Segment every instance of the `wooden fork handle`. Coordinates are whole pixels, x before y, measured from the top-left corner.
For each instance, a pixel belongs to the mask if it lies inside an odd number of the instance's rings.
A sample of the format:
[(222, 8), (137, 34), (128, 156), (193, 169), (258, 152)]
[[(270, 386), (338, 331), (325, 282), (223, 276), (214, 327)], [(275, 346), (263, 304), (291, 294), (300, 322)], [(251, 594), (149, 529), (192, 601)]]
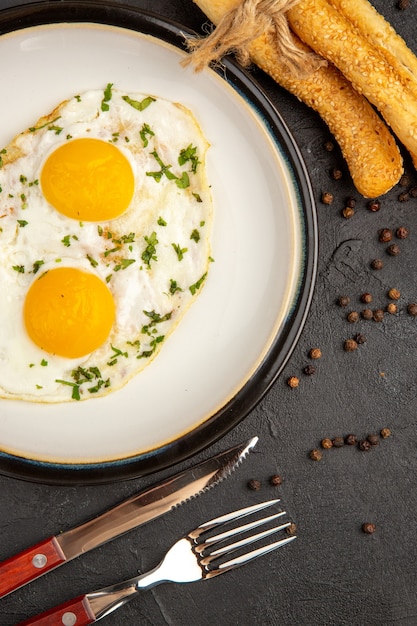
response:
[(28, 583), (65, 562), (67, 560), (60, 547), (55, 537), (51, 537), (8, 559), (0, 564), (0, 598)]
[(95, 617), (90, 607), (88, 600), (86, 596), (79, 596), (79, 597), (69, 601), (52, 609), (27, 620), (17, 625), (20, 626), (29, 626), (33, 625), (42, 626), (85, 626), (96, 621)]

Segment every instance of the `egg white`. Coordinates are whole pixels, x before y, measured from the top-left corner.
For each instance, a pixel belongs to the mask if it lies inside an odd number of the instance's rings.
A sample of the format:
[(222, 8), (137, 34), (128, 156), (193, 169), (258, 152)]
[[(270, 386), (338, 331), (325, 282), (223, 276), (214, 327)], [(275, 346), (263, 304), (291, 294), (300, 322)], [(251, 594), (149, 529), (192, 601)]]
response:
[[(0, 397), (42, 402), (58, 402), (96, 397), (119, 388), (153, 359), (204, 285), (210, 260), (210, 238), (212, 215), (212, 202), (205, 169), (205, 156), (208, 144), (192, 113), (180, 104), (153, 97), (144, 110), (138, 110), (129, 102), (141, 102), (148, 98), (147, 94), (125, 93), (112, 88), (107, 110), (102, 110), (103, 93), (109, 93), (109, 86), (106, 92), (95, 90), (78, 95), (58, 106), (53, 112), (19, 135), (1, 152), (2, 164), (0, 171), (0, 283), (4, 289), (0, 311)], [(73, 267), (94, 273), (107, 284), (113, 295), (116, 308), (116, 320), (107, 341), (91, 354), (79, 359), (68, 359), (44, 352), (33, 343), (26, 332), (22, 312), (26, 294), (32, 282), (48, 270), (60, 266)], [(51, 152), (67, 141), (82, 137), (91, 137), (111, 142), (119, 148), (131, 164), (135, 182), (134, 198), (123, 215), (107, 222), (78, 222), (59, 213), (45, 199), (39, 182), (43, 164)], [(154, 155), (154, 151), (179, 180), (186, 171), (190, 185), (182, 188), (163, 174), (159, 180), (149, 174), (160, 169)], [(199, 162), (194, 173), (191, 160), (180, 164), (178, 159), (180, 152), (190, 146), (195, 147)], [(79, 373), (80, 366), (84, 372), (101, 372), (86, 380)], [(155, 134), (140, 138), (145, 123)], [(152, 252), (154, 244), (153, 258), (146, 262), (146, 250)], [(184, 252), (181, 259), (176, 249)]]

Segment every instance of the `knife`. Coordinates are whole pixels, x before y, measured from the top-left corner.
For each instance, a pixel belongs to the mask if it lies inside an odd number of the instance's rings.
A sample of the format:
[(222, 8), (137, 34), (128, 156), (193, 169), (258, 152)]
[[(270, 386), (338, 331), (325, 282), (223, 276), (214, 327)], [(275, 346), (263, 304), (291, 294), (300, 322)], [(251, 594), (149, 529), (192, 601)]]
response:
[(233, 472), (257, 443), (259, 437), (254, 437), (248, 441), (223, 452), (165, 480), (133, 496), (98, 516), (57, 536), (53, 536), (0, 563), (0, 598), (28, 583), (57, 567), (131, 530), (159, 517), (180, 505), (212, 488)]

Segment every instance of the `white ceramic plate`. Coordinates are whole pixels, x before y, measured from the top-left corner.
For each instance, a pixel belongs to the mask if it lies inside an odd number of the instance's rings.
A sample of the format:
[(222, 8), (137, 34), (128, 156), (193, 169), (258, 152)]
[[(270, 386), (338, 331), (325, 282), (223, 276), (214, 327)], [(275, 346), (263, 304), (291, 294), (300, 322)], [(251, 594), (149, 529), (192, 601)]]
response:
[[(148, 93), (181, 102), (193, 111), (211, 145), (207, 166), (213, 194), (215, 213), (212, 243), (214, 260), (204, 289), (154, 362), (122, 389), (102, 398), (50, 406), (0, 399), (0, 470), (33, 479), (70, 482), (76, 469), (77, 481), (111, 480), (153, 471), (194, 453), (227, 431), (255, 405), (283, 367), (302, 327), (314, 280), (316, 243), (314, 210), (310, 188), (301, 158), (283, 122), (245, 74), (228, 62), (221, 75), (210, 69), (198, 74), (179, 65), (183, 57), (180, 29), (146, 13), (135, 12), (128, 16), (123, 8), (106, 6), (105, 19), (101, 19), (100, 3), (72, 2), (36, 5), (36, 11), (23, 6), (17, 28), (13, 11), (0, 13), (0, 74), (2, 83), (0, 145), (4, 145), (63, 100), (85, 90), (104, 88), (109, 81), (122, 90)], [(119, 27), (128, 19), (130, 28)]]

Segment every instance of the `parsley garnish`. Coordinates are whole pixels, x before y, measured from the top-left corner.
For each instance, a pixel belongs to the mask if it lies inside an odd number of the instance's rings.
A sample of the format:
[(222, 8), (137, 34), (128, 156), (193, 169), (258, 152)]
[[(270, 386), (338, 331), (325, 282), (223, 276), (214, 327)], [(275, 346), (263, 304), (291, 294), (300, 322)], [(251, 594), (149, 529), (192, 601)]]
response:
[(158, 225), (162, 226), (166, 226), (167, 224), (167, 222), (160, 216), (157, 221)]
[(200, 288), (206, 278), (207, 274), (207, 272), (203, 274), (203, 275), (198, 281), (189, 287), (191, 294), (194, 295)]
[(194, 242), (198, 243), (200, 239), (200, 234), (198, 230), (194, 228), (190, 236), (190, 239), (196, 241)]
[(87, 258), (89, 261), (92, 267), (94, 268), (98, 266), (98, 263), (91, 255), (87, 254)]
[(193, 147), (191, 143), (187, 148), (181, 150), (179, 155), (178, 160), (179, 165), (183, 165), (189, 161), (190, 161), (191, 165), (190, 171), (193, 173), (196, 173), (197, 167), (201, 163), (198, 159), (197, 154), (196, 156), (197, 147)]
[(170, 279), (170, 287), (169, 291), (171, 295), (175, 294), (178, 291), (183, 291), (178, 285), (176, 280)]
[(154, 171), (146, 172), (147, 176), (153, 177), (156, 182), (159, 182), (164, 174), (169, 180), (174, 180), (176, 184), (179, 188), (187, 188), (190, 184), (188, 174), (185, 172), (183, 172), (181, 178), (180, 178), (170, 171), (171, 165), (167, 165), (163, 163), (156, 150), (150, 152), (157, 162), (161, 169), (158, 171)]
[(121, 98), (135, 109), (139, 111), (142, 111), (146, 109), (151, 103), (156, 101), (156, 99), (151, 96), (145, 97), (142, 101), (138, 101), (130, 98), (130, 97), (126, 95)]
[(25, 227), (28, 223), (27, 221), (23, 220), (17, 220), (19, 226), (21, 227)]
[(44, 263), (44, 261), (42, 260), (38, 260), (33, 263), (33, 270), (32, 270), (34, 274), (36, 274), (40, 268)]
[(31, 127), (28, 129), (30, 133), (31, 132), (35, 132), (44, 128), (48, 127), (52, 125), (58, 120), (59, 120), (61, 116), (59, 116), (50, 122), (49, 121), (42, 125), (37, 127)]
[(187, 252), (188, 248), (181, 248), (179, 244), (171, 243), (173, 244), (171, 244), (175, 251), (177, 255), (179, 261), (181, 261), (183, 258), (185, 252)]
[(143, 358), (147, 358), (153, 355), (156, 350), (158, 344), (162, 342), (165, 338), (162, 334), (161, 336), (154, 337), (150, 343), (151, 349), (149, 350), (144, 351), (137, 356), (136, 358), (138, 359)]
[(109, 110), (109, 106), (108, 102), (111, 100), (112, 96), (112, 91), (113, 83), (108, 83), (106, 88), (104, 91), (104, 96), (101, 103), (101, 110), (104, 112)]
[(147, 265), (150, 269), (150, 264), (152, 260), (157, 262), (156, 249), (156, 245), (159, 243), (155, 232), (151, 232), (153, 233), (149, 237), (144, 235), (144, 239), (147, 245), (141, 256), (142, 259)]
[(154, 133), (148, 124), (144, 123), (140, 132), (140, 136), (142, 140), (143, 144), (143, 147), (147, 147), (149, 142), (147, 136), (150, 136), (148, 137), (154, 136)]
[(25, 268), (24, 265), (15, 265), (11, 268), (19, 273), (23, 273), (25, 272)]

